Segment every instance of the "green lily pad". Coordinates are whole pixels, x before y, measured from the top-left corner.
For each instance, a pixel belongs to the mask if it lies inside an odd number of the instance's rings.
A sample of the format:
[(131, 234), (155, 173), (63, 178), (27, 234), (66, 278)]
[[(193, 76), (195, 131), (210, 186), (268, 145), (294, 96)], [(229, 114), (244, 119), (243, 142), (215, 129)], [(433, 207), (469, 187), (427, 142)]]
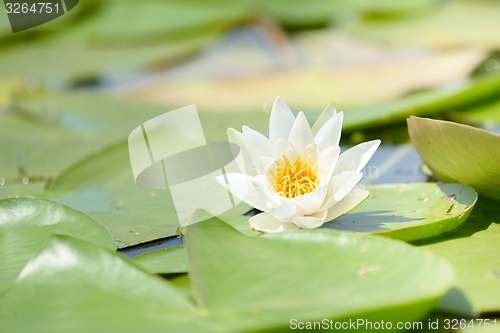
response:
[(437, 236), (441, 234), (452, 230), (463, 224), (471, 212), (477, 200), (477, 194), (471, 187), (460, 184), (410, 183), (408, 184), (393, 184), (369, 186), (370, 197), (348, 214), (325, 224), (321, 228), (334, 229), (376, 234), (409, 242)]
[(449, 116), (451, 120), (459, 122), (473, 125), (484, 126), (500, 126), (500, 101), (495, 101), (495, 102), (469, 109), (465, 111), (459, 112), (452, 112)]
[(500, 89), (500, 75), (492, 74), (475, 78), (463, 85), (457, 86), (418, 92), (402, 97), (392, 102), (377, 105), (347, 109), (344, 113), (344, 118), (343, 131), (351, 131), (376, 128), (382, 125), (387, 125), (402, 122), (407, 118), (413, 115), (422, 116), (438, 116), (450, 110), (457, 110), (461, 111), (497, 99)]
[(426, 12), (425, 15), (408, 15), (397, 18), (383, 20), (379, 19), (361, 21), (349, 28), (353, 32), (367, 38), (381, 42), (398, 44), (417, 45), (440, 49), (447, 49), (472, 45), (496, 50), (500, 45), (498, 38), (493, 34), (485, 33), (485, 31), (497, 31), (500, 27), (498, 17), (500, 13), (500, 5), (494, 2), (474, 1), (445, 1), (440, 6), (436, 6), (434, 10)]
[[(215, 218), (186, 227), (185, 243), (190, 269), (190, 279), (198, 302), (202, 310), (219, 319), (232, 324), (240, 331), (258, 331), (267, 328), (289, 328), (291, 319), (308, 320), (327, 318), (334, 320), (353, 318), (362, 318), (389, 322), (418, 320), (427, 314), (439, 299), (450, 287), (454, 279), (454, 272), (446, 262), (404, 243), (373, 236), (363, 236), (330, 230), (315, 230), (249, 237), (245, 236)], [(405, 282), (394, 284), (394, 279)], [(234, 324), (229, 320), (237, 320)]]
[[(142, 1), (139, 6), (136, 1), (92, 1), (89, 7), (93, 15), (70, 26), (51, 26), (57, 33), (30, 43), (19, 44), (2, 51), (0, 58), (0, 75), (35, 76), (52, 82), (56, 80), (68, 83), (80, 80), (94, 80), (106, 75), (119, 74), (156, 67), (164, 67), (193, 55), (212, 43), (227, 29), (244, 18), (247, 6), (242, 6), (240, 2), (221, 0), (213, 7), (203, 2), (188, 3), (177, 1)], [(62, 18), (74, 17), (76, 13), (70, 12)], [(135, 24), (130, 25), (129, 21), (133, 15)], [(74, 9), (85, 9), (81, 3)]]
[(187, 264), (185, 252), (185, 248), (181, 246), (169, 248), (143, 254), (133, 258), (132, 261), (146, 270), (151, 273), (159, 273), (163, 274), (178, 273), (182, 273), (187, 272)]
[[(139, 2), (133, 1), (120, 0), (116, 1), (106, 1), (96, 18), (85, 27), (84, 32), (87, 37), (95, 39), (100, 46), (106, 48), (113, 45), (136, 45), (140, 47), (148, 43), (160, 42), (171, 36), (184, 36), (192, 32), (201, 33), (205, 30), (211, 30), (215, 27), (228, 27), (246, 18), (249, 13), (250, 5), (240, 1), (224, 0), (216, 0), (209, 3), (202, 1), (191, 1), (187, 2), (174, 0), (148, 0)], [(135, 24), (131, 25), (126, 22), (132, 14)]]
[(464, 316), (488, 315), (500, 312), (500, 259), (498, 255), (500, 251), (500, 209), (495, 201), (484, 198), (480, 198), (473, 212), (463, 226), (452, 233), (418, 243), (425, 249), (432, 251), (441, 257), (447, 259), (457, 272), (457, 278), (454, 290), (445, 296), (438, 306), (439, 310), (458, 314)]
[(107, 230), (89, 216), (81, 212), (49, 200), (34, 198), (12, 198), (0, 200), (0, 292), (13, 282), (26, 264), (46, 243), (53, 234), (66, 235), (78, 238), (110, 250), (115, 250), (114, 242)]
[[(92, 38), (87, 38), (81, 29), (77, 30), (70, 30), (48, 39), (44, 39), (3, 50), (0, 56), (0, 75), (38, 77), (48, 82), (61, 84), (82, 81), (92, 81), (106, 75), (131, 72), (156, 67), (164, 67), (196, 53), (217, 39), (223, 31), (221, 27), (215, 26), (199, 32), (193, 33), (163, 41), (152, 42), (145, 45), (126, 45), (122, 47), (96, 47), (93, 43)], [(64, 53), (64, 57), (53, 56)]]
[(500, 200), (500, 155), (500, 136), (477, 128), (451, 122), (414, 117), (410, 117), (407, 122), (412, 141), (417, 151), (425, 163), (438, 178), (446, 182), (457, 182), (471, 186), (479, 193), (497, 200)]
[(77, 333), (100, 332), (122, 332), (161, 331), (166, 329), (173, 332), (212, 332), (208, 324), (199, 316), (194, 306), (172, 285), (166, 281), (149, 274), (117, 255), (88, 243), (67, 236), (56, 236), (51, 239), (43, 250), (28, 263), (15, 283), (0, 296), (0, 329), (5, 332), (18, 332), (61, 333), (70, 331)]
[[(0, 196), (20, 195), (9, 186), (23, 185), (23, 177), (27, 177), (27, 187), (39, 183), (45, 184), (64, 170), (88, 156), (98, 155), (107, 147), (125, 139), (134, 127), (151, 118), (165, 112), (165, 108), (131, 101), (125, 102), (113, 97), (85, 92), (67, 93), (41, 93), (32, 95), (26, 94), (19, 95), (5, 113), (0, 113), (0, 153), (2, 160), (0, 167), (0, 175), (4, 180), (0, 187)], [(121, 126), (116, 126), (116, 121), (119, 117)]]
[(102, 223), (111, 233), (119, 248), (177, 234), (179, 223), (173, 201), (168, 190), (149, 190), (141, 188), (135, 183), (130, 165), (128, 145), (124, 143), (108, 149), (100, 153), (80, 162), (66, 172), (61, 174), (54, 182), (50, 190), (42, 195), (84, 211)]

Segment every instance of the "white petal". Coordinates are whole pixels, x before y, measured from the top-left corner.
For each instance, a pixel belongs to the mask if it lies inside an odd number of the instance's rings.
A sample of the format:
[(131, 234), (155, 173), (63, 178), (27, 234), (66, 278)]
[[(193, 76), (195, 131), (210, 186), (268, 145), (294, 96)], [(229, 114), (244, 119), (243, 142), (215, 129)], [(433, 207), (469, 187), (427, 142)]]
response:
[(281, 199), (282, 197), (277, 194), (271, 184), (267, 176), (261, 174), (253, 177), (252, 181), (255, 188), (257, 188), (260, 195), (265, 202), (266, 200), (266, 209), (260, 209), (266, 211), (275, 207), (288, 204), (287, 202)]
[(320, 173), (325, 175), (325, 180), (328, 182), (332, 176), (336, 166), (339, 157), (340, 151), (340, 147), (336, 146), (332, 146), (322, 151), (319, 157), (319, 167)]
[(327, 216), (327, 210), (324, 210), (312, 215), (304, 216), (293, 219), (292, 222), (304, 229), (311, 229), (320, 227), (325, 221)]
[(269, 214), (265, 212), (252, 216), (249, 220), (250, 225), (252, 229), (266, 233), (277, 233), (285, 231), (297, 230), (299, 227), (293, 223), (282, 222), (276, 219)]
[(312, 131), (315, 136), (321, 127), (332, 118), (337, 114), (335, 104), (332, 102), (325, 108), (316, 121), (312, 128)]
[(266, 202), (265, 198), (260, 194), (261, 190), (255, 187), (252, 180), (252, 177), (247, 175), (236, 173), (227, 173), (225, 175), (227, 179), (227, 185), (225, 180), (224, 175), (217, 176), (216, 179), (220, 184), (224, 186), (236, 197), (240, 200), (260, 210), (266, 210)]
[(310, 215), (318, 212), (324, 201), (328, 190), (328, 183), (320, 186), (315, 190), (309, 193), (303, 195), (297, 196), (291, 199), (291, 202), (301, 207), (304, 215)]
[(246, 148), (244, 139), (243, 134), (231, 128), (229, 128), (227, 132), (228, 136), (228, 141), (237, 145), (240, 149), (240, 154), (235, 160), (241, 172), (247, 174), (251, 175), (255, 174), (255, 173), (252, 167), (251, 161)]
[(369, 192), (363, 189), (356, 188), (351, 191), (345, 198), (330, 208), (328, 211), (325, 221), (330, 221), (346, 214), (358, 206), (369, 196)]
[(280, 205), (272, 209), (265, 210), (275, 218), (283, 222), (290, 222), (295, 218), (304, 215), (302, 211), (301, 207), (293, 204), (288, 204), (290, 205)]
[(301, 207), (296, 204), (292, 202), (292, 200), (284, 197), (277, 194), (274, 189), (271, 185), (267, 177), (263, 175), (256, 175), (252, 180), (255, 187), (258, 188), (260, 195), (266, 203), (266, 208), (261, 210), (268, 212), (276, 218), (282, 221), (288, 222), (295, 217), (304, 215)]
[(340, 112), (328, 121), (325, 125), (321, 127), (316, 135), (315, 134), (314, 140), (317, 144), (321, 152), (331, 146), (338, 146), (340, 141), (341, 133), (343, 118), (343, 112)]
[(258, 208), (261, 210), (270, 213), (275, 218), (281, 221), (286, 222), (291, 221), (292, 218), (304, 215), (302, 208), (294, 203), (289, 199), (283, 197), (277, 194), (272, 187), (267, 177), (263, 175), (258, 175), (252, 178), (252, 184), (262, 201), (265, 202), (265, 208)]
[(318, 157), (320, 153), (320, 152), (316, 143), (312, 142), (304, 148), (305, 149), (301, 152), (301, 156), (302, 156), (304, 160), (303, 161), (310, 155), (311, 155), (311, 159), (310, 162), (312, 163), (311, 165), (317, 162), (318, 162)]
[(271, 112), (270, 119), (269, 134), (269, 138), (272, 143), (276, 142), (277, 139), (281, 138), (288, 139), (291, 129), (295, 120), (293, 113), (283, 100), (279, 97), (277, 97), (273, 105)]
[(249, 155), (252, 162), (258, 162), (261, 156), (268, 156), (273, 157), (272, 151), (272, 147), (268, 139), (262, 134), (248, 127), (244, 126), (243, 125), (242, 132), (244, 139), (245, 145)]
[(287, 157), (291, 163), (295, 162), (298, 156), (298, 153), (294, 146), (286, 139), (279, 138), (275, 143), (274, 148), (274, 158), (279, 161), (283, 161), (283, 156)]
[(303, 112), (299, 112), (299, 113), (293, 125), (289, 135), (288, 139), (300, 153), (304, 152), (303, 151), (309, 144), (314, 143), (314, 138), (311, 129)]
[(274, 165), (275, 165), (276, 160), (274, 158), (266, 156), (261, 156), (259, 159), (259, 163), (260, 165), (258, 171), (258, 173), (263, 174), (267, 172), (269, 172), (270, 167)]
[(362, 177), (362, 173), (357, 173), (346, 171), (333, 176), (330, 180), (328, 187), (328, 199), (321, 208), (321, 210), (328, 209), (343, 199), (356, 185)]
[(365, 142), (358, 145), (348, 150), (340, 155), (335, 171), (337, 173), (344, 171), (359, 172), (363, 169), (377, 149), (380, 144), (381, 140), (372, 140), (374, 141)]

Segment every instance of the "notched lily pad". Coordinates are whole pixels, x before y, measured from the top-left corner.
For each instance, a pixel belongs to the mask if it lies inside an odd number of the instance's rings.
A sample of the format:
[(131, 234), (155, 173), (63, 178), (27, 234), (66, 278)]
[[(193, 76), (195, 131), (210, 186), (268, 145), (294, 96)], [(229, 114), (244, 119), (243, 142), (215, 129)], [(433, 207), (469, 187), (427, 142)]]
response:
[(451, 122), (415, 117), (410, 117), (407, 121), (410, 135), (415, 148), (425, 163), (432, 171), (435, 176), (446, 182), (456, 182), (466, 184), (472, 187), (479, 193), (496, 200), (500, 200), (500, 143), (500, 136), (484, 130), (461, 124)]
[(466, 220), (473, 208), (477, 199), (477, 194), (471, 187), (460, 184), (412, 183), (408, 184), (392, 184), (367, 187), (371, 196), (355, 209), (345, 216), (324, 224), (322, 228), (342, 230), (376, 234), (409, 242), (427, 238), (434, 237), (457, 228)]

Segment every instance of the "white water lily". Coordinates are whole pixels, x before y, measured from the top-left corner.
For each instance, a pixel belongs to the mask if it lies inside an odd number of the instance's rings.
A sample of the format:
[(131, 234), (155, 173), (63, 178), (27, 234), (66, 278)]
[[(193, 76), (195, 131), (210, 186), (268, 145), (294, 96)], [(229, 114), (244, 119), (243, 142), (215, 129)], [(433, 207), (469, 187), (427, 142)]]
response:
[(248, 219), (252, 229), (268, 233), (280, 232), (302, 228), (307, 229), (317, 228), (325, 222), (330, 221), (347, 213), (356, 207), (369, 196), (368, 191), (355, 187), (363, 176), (361, 172), (380, 144), (380, 139), (362, 143), (341, 154), (339, 144), (343, 118), (343, 112), (337, 113), (333, 104), (324, 111), (312, 129), (309, 125), (303, 112), (299, 113), (296, 118), (282, 99), (278, 97), (274, 103), (270, 114), (269, 138), (243, 125), (242, 133), (230, 128), (228, 132), (229, 141), (239, 146), (241, 150), (240, 159), (236, 160), (242, 173), (226, 173), (226, 179), (222, 176), (217, 177), (218, 182), (226, 186), (232, 195), (263, 212)]

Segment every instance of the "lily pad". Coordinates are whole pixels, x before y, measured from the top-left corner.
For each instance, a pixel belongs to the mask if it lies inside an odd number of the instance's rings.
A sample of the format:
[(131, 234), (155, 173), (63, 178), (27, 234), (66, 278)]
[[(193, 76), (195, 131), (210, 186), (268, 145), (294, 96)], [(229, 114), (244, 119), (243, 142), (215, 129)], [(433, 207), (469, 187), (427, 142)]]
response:
[(447, 259), (457, 272), (457, 277), (455, 288), (441, 300), (438, 306), (438, 310), (455, 313), (464, 316), (487, 316), (500, 313), (500, 258), (498, 254), (500, 250), (500, 209), (495, 201), (484, 198), (480, 198), (474, 210), (463, 226), (452, 233), (418, 243), (424, 248), (432, 251), (441, 257)]
[(348, 214), (323, 225), (322, 228), (334, 229), (376, 234), (409, 242), (437, 236), (441, 234), (452, 230), (464, 223), (475, 205), (477, 198), (477, 193), (469, 186), (457, 184), (413, 183), (407, 184), (393, 184), (369, 186), (370, 197)]
[(489, 101), (496, 100), (500, 89), (500, 75), (491, 74), (476, 78), (460, 86), (449, 87), (445, 87), (437, 89), (417, 92), (400, 98), (392, 102), (373, 106), (348, 109), (345, 113), (343, 129), (351, 131), (356, 130), (372, 128), (382, 125), (386, 125), (401, 122), (405, 119), (413, 115), (424, 116), (438, 116), (450, 110), (456, 110), (460, 111)]
[[(437, 301), (450, 287), (454, 279), (454, 272), (446, 262), (407, 244), (379, 237), (358, 235), (330, 230), (313, 230), (249, 237), (245, 236), (215, 218), (188, 226), (185, 237), (188, 260), (191, 271), (190, 278), (197, 300), (202, 310), (234, 327), (233, 331), (258, 331), (268, 328), (289, 328), (291, 317), (300, 320), (312, 320), (322, 318), (337, 320), (352, 318), (361, 318), (388, 322), (403, 321), (414, 321), (422, 318), (431, 310)], [(394, 278), (405, 283), (394, 283)]]
[[(186, 35), (169, 39), (165, 41), (156, 41), (139, 46), (133, 45), (128, 45), (116, 47), (95, 46), (92, 37), (86, 39), (84, 28), (70, 29), (49, 39), (44, 39), (3, 50), (0, 56), (0, 75), (38, 77), (47, 82), (60, 84), (76, 82), (95, 81), (103, 76), (136, 71), (156, 67), (165, 67), (173, 63), (196, 53), (217, 39), (223, 31), (221, 27), (215, 26), (206, 29), (195, 34), (191, 33)], [(64, 57), (53, 56), (64, 53)]]
[(371, 19), (365, 20), (353, 25), (348, 29), (364, 37), (381, 42), (389, 43), (424, 46), (439, 49), (444, 49), (472, 45), (496, 50), (500, 45), (498, 38), (493, 34), (484, 32), (498, 31), (500, 24), (498, 17), (500, 13), (500, 6), (497, 2), (479, 1), (443, 1), (440, 6), (436, 6), (434, 10), (426, 12), (422, 15), (405, 15), (391, 20)]
[(102, 223), (109, 231), (120, 248), (156, 239), (176, 235), (179, 224), (174, 204), (168, 190), (147, 190), (139, 187), (135, 184), (130, 164), (129, 152), (127, 144), (123, 143), (103, 151), (80, 162), (54, 180), (51, 189), (43, 195), (59, 202), (81, 209)]
[(169, 283), (170, 282), (174, 285), (182, 292), (194, 303), (196, 298), (191, 285), (188, 274), (181, 274), (169, 279)]
[[(136, 125), (165, 112), (165, 108), (131, 101), (124, 102), (115, 97), (85, 92), (67, 93), (47, 93), (41, 92), (31, 94), (20, 94), (4, 113), (0, 113), (0, 153), (2, 160), (0, 167), (0, 177), (4, 178), (4, 182), (0, 184), (0, 196), (21, 194), (7, 187), (27, 184), (26, 188), (35, 183), (46, 184), (51, 179), (72, 165), (88, 156), (98, 155), (108, 146), (124, 140)], [(116, 126), (116, 119), (120, 119), (120, 126)], [(22, 181), (27, 176), (26, 182)]]
[(412, 141), (417, 151), (425, 163), (438, 178), (446, 182), (457, 182), (471, 186), (479, 193), (494, 199), (500, 200), (500, 152), (500, 136), (478, 128), (451, 122), (414, 117), (410, 117), (407, 122)]
[(34, 198), (9, 198), (0, 201), (0, 292), (13, 282), (26, 264), (46, 243), (52, 235), (68, 235), (83, 240), (110, 250), (115, 250), (114, 243), (108, 231), (88, 215), (69, 207), (49, 200)]
[(450, 113), (449, 117), (451, 120), (472, 125), (484, 126), (487, 127), (496, 127), (500, 126), (500, 101), (496, 101), (485, 105), (480, 105), (462, 112), (454, 112)]
[(0, 330), (7, 332), (18, 332), (61, 333), (70, 331), (77, 333), (100, 332), (123, 332), (160, 331), (166, 329), (173, 332), (212, 332), (208, 324), (199, 316), (194, 306), (172, 285), (166, 281), (147, 273), (119, 256), (85, 242), (67, 236), (56, 236), (51, 239), (43, 250), (28, 263), (15, 283), (7, 291), (0, 295)]
[[(217, 27), (229, 27), (247, 18), (251, 6), (242, 1), (222, 0), (216, 0), (209, 3), (198, 0), (188, 2), (173, 0), (146, 0), (139, 3), (135, 1), (119, 0), (117, 1), (105, 1), (99, 13), (85, 28), (83, 32), (88, 38), (92, 38), (100, 46), (105, 48), (115, 45), (135, 45), (139, 47), (146, 45), (144, 44), (164, 41), (173, 36), (185, 36), (189, 33), (195, 32), (200, 34), (205, 30), (211, 30)], [(127, 24), (127, 20), (133, 15), (134, 19), (134, 25)]]
[(187, 264), (185, 252), (185, 248), (181, 246), (169, 248), (147, 253), (138, 256), (133, 258), (132, 261), (149, 272), (154, 273), (168, 274), (175, 273), (182, 273), (187, 272)]

